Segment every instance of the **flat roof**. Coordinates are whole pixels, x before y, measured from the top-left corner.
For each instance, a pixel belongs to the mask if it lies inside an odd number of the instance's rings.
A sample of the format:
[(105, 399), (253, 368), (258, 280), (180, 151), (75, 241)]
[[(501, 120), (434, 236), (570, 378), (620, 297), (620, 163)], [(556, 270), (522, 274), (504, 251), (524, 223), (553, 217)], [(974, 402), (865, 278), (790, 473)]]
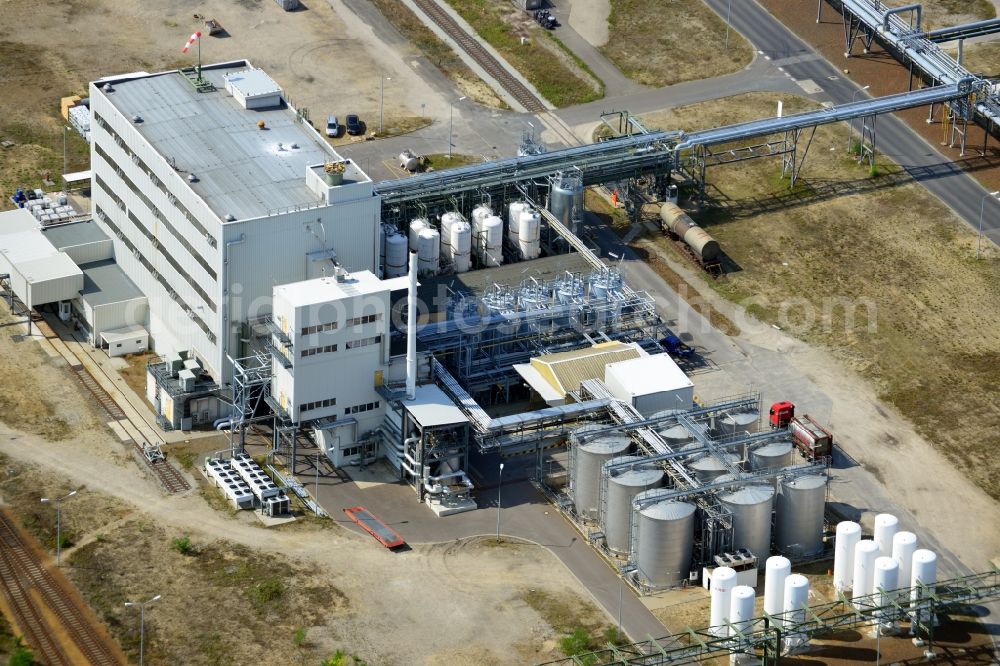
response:
[(114, 260), (106, 260), (80, 265), (84, 278), (84, 287), (81, 291), (81, 298), (93, 307), (107, 304), (139, 299), (144, 299), (145, 295), (136, 286), (121, 269)]
[(468, 419), (458, 406), (447, 395), (444, 391), (435, 384), (427, 384), (416, 387), (414, 400), (403, 400), (402, 405), (421, 426), (429, 427), (467, 423)]
[(40, 227), (39, 221), (25, 208), (15, 208), (15, 209), (0, 212), (0, 235), (23, 231), (29, 231)]
[(225, 80), (247, 98), (251, 98), (282, 93), (281, 87), (261, 69), (249, 68), (237, 72), (233, 72), (225, 75)]
[(613, 374), (620, 384), (632, 395), (647, 395), (660, 392), (692, 387), (693, 383), (668, 354), (663, 353), (635, 359), (622, 361), (610, 364), (605, 369), (606, 379)]
[(381, 280), (369, 270), (348, 273), (343, 282), (337, 280), (335, 276), (329, 276), (279, 285), (274, 288), (275, 293), (283, 296), (293, 308), (319, 304), (343, 299), (401, 289), (408, 285), (408, 277)]
[(137, 337), (144, 337), (148, 338), (148, 331), (142, 325), (133, 325), (125, 327), (102, 332), (100, 337), (107, 343), (112, 344), (133, 339)]
[(59, 250), (82, 245), (109, 240), (105, 233), (91, 220), (86, 220), (67, 224), (43, 227), (41, 231), (51, 244)]
[[(198, 92), (189, 80), (176, 70), (114, 81), (114, 92), (102, 93), (126, 118), (141, 117), (133, 126), (159, 154), (176, 166), (182, 176), (192, 172), (199, 180), (188, 184), (221, 220), (231, 213), (237, 220), (263, 217), (284, 209), (321, 204), (322, 198), (306, 186), (306, 170), (308, 166), (342, 159), (319, 134), (304, 121), (283, 101), (279, 107), (247, 110), (225, 90), (224, 75), (247, 71), (252, 66), (247, 60), (202, 67), (202, 76), (215, 86), (216, 91)], [(355, 166), (359, 180), (368, 180)], [(258, 121), (263, 121), (267, 129), (258, 129)]]

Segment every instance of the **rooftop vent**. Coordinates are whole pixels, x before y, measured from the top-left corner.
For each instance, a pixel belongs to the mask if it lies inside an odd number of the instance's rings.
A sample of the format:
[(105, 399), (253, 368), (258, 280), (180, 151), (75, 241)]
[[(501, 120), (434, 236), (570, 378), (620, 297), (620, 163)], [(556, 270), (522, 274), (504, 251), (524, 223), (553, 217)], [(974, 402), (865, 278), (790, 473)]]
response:
[(193, 183), (198, 181), (198, 177), (193, 173), (189, 173), (187, 177), (188, 182)]
[(104, 91), (107, 93), (111, 93), (115, 91), (111, 82), (108, 82), (104, 87)]
[(285, 146), (284, 148), (283, 143), (279, 142), (277, 145), (277, 149), (280, 153), (280, 151), (285, 151)]
[(266, 122), (262, 119), (256, 122), (258, 129), (262, 130), (266, 129)]
[(296, 143), (292, 143), (290, 147), (295, 150), (299, 149), (299, 145)]
[(235, 221), (236, 219), (236, 217), (232, 214), (230, 213), (225, 216), (226, 221)]
[(138, 114), (134, 114), (132, 117), (132, 121), (137, 124), (143, 122), (143, 118)]

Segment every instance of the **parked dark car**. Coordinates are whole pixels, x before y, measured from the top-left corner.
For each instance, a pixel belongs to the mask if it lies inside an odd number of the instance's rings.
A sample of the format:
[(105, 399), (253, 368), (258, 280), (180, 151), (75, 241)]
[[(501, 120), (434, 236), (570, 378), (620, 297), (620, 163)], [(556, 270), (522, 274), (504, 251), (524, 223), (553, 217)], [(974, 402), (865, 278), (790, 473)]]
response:
[(363, 133), (363, 127), (358, 115), (354, 114), (350, 114), (346, 116), (346, 132), (350, 135), (359, 135)]

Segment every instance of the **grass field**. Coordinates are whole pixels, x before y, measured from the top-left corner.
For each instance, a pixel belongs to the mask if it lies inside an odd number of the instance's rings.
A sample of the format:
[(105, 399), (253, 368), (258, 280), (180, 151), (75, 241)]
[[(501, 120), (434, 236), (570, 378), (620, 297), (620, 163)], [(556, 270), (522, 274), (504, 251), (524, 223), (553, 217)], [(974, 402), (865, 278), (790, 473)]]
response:
[[(996, 9), (990, 0), (925, 0), (921, 3), (923, 12), (922, 23), (922, 29), (933, 29), (957, 25), (996, 17)], [(897, 7), (911, 4), (910, 0), (883, 0), (887, 6)], [(901, 14), (903, 20), (909, 20), (909, 14)]]
[(535, 24), (527, 13), (506, 2), (494, 2), (487, 0), (448, 0), (449, 4), (472, 26), (481, 37), (501, 53), (505, 59), (531, 83), (543, 97), (557, 107), (569, 106), (599, 99), (604, 95), (604, 84), (586, 68), (584, 64), (567, 50), (557, 38)]
[[(1000, 256), (994, 246), (986, 244), (982, 261), (975, 261), (977, 236), (936, 199), (887, 160), (880, 159), (876, 178), (846, 155), (847, 127), (835, 124), (818, 129), (800, 185), (792, 192), (781, 178), (778, 160), (759, 160), (708, 170), (710, 206), (693, 217), (714, 235), (739, 269), (712, 283), (723, 296), (745, 305), (752, 314), (805, 340), (832, 350), (840, 359), (874, 383), (882, 399), (896, 406), (922, 433), (994, 498), (1000, 498), (1000, 461), (994, 453), (1000, 445), (1000, 414), (996, 402), (1000, 372), (1000, 344), (995, 334), (1000, 322)], [(647, 125), (693, 129), (773, 115), (776, 97), (752, 93), (642, 118)], [(814, 106), (810, 100), (784, 97), (786, 113)]]
[[(966, 44), (964, 48), (963, 64), (970, 72), (991, 78), (1000, 77), (1000, 42), (982, 42), (980, 43)], [(949, 52), (953, 57), (957, 57), (957, 48), (948, 48)]]
[(639, 83), (656, 87), (662, 87), (685, 81), (714, 77), (737, 71), (751, 62), (754, 50), (736, 30), (729, 30), (728, 48), (724, 48), (726, 37), (726, 23), (701, 0), (610, 0), (609, 41), (600, 49), (625, 75)]
[(371, 0), (380, 12), (398, 31), (412, 43), (414, 47), (455, 83), (462, 93), (480, 104), (498, 108), (507, 108), (506, 103), (465, 64), (449, 45), (442, 40), (429, 28), (400, 0)]

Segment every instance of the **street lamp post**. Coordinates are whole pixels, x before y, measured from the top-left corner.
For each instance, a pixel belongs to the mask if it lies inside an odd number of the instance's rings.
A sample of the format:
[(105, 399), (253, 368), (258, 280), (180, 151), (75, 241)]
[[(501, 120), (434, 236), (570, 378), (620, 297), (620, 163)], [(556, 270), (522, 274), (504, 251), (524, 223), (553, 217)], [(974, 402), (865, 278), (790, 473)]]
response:
[(504, 467), (504, 463), (500, 463), (499, 467), (498, 486), (497, 520), (497, 542), (500, 542), (501, 499), (501, 494), (502, 474)]
[(139, 665), (143, 666), (144, 662), (144, 612), (147, 605), (152, 603), (162, 598), (159, 594), (144, 602), (125, 602), (125, 607), (131, 607), (138, 606), (140, 610), (140, 658)]
[(452, 157), (452, 147), (453, 125), (453, 111), (455, 103), (465, 100), (467, 96), (463, 96), (453, 101), (450, 104), (449, 130), (448, 137), (448, 155), (449, 161)]
[(385, 81), (391, 81), (391, 77), (380, 76), (380, 95), (379, 118), (379, 129), (378, 131), (381, 136), (383, 130), (383, 119), (384, 97), (384, 85)]
[(77, 490), (75, 490), (62, 497), (54, 499), (44, 498), (40, 499), (41, 503), (50, 503), (54, 504), (56, 509), (57, 525), (56, 554), (57, 562), (57, 566), (60, 566), (61, 556), (61, 505), (63, 501), (77, 494)]
[(981, 201), (981, 211), (979, 221), (979, 230), (977, 242), (977, 248), (976, 259), (979, 260), (981, 256), (981, 247), (983, 231), (983, 218), (985, 207), (985, 202), (988, 198), (1000, 196), (1000, 190), (985, 194)]
[(725, 45), (725, 49), (728, 50), (729, 42), (729, 35), (731, 23), (731, 12), (732, 0), (728, 0), (727, 6), (726, 29)]
[[(847, 145), (847, 151), (850, 155), (851, 149), (851, 144), (853, 137), (853, 129), (854, 119), (849, 120), (849, 135)], [(855, 91), (852, 97), (852, 102), (853, 104), (856, 100), (857, 95), (861, 92), (869, 89), (871, 85), (865, 85), (865, 86)]]

